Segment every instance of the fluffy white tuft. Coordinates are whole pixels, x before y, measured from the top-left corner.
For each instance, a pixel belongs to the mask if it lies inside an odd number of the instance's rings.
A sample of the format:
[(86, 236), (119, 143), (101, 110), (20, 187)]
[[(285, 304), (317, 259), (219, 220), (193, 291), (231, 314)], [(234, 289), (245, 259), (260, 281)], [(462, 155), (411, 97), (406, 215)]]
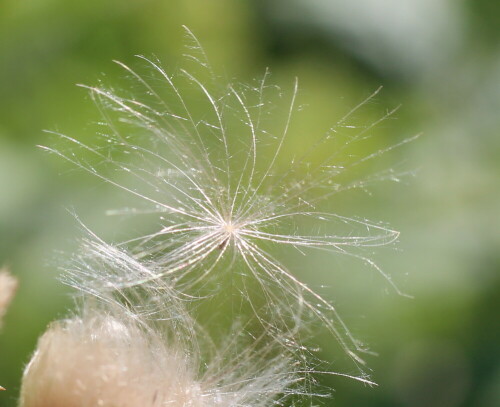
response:
[(0, 270), (0, 328), (2, 325), (2, 320), (15, 294), (17, 287), (18, 283), (16, 278), (11, 275), (6, 269), (2, 269), (4, 270)]
[[(17, 289), (18, 283), (17, 279), (10, 274), (8, 270), (4, 268), (5, 269), (0, 269), (0, 329), (2, 326), (2, 320), (14, 296)], [(5, 390), (1, 385), (0, 387), (0, 391)]]
[(209, 405), (202, 402), (202, 391), (194, 378), (194, 374), (189, 370), (191, 365), (172, 349), (143, 332), (138, 327), (109, 315), (102, 314), (77, 318), (53, 324), (39, 341), (36, 353), (25, 371), (20, 406), (27, 407), (114, 406), (129, 407), (143, 406), (148, 407), (169, 405), (176, 406), (198, 406)]
[[(218, 406), (225, 407), (277, 405), (291, 394), (298, 391), (305, 392), (303, 375), (293, 365), (290, 355), (279, 353), (275, 343), (254, 339), (250, 342), (243, 338), (244, 331), (235, 329), (222, 348), (216, 349), (210, 339), (183, 309), (182, 304), (166, 291), (159, 297), (150, 291), (148, 296), (142, 296), (134, 290), (130, 292), (104, 290), (93, 300), (87, 298), (77, 316), (52, 324), (39, 341), (37, 349), (24, 374), (20, 407), (82, 407), (107, 406), (134, 407), (138, 406), (151, 407), (161, 406), (186, 407)], [(138, 274), (146, 271), (135, 260), (109, 246), (103, 246), (94, 261), (99, 261), (102, 268), (115, 267), (129, 272), (136, 266)], [(144, 309), (156, 309), (154, 315), (145, 316)], [(88, 258), (86, 264), (92, 264), (92, 260)]]

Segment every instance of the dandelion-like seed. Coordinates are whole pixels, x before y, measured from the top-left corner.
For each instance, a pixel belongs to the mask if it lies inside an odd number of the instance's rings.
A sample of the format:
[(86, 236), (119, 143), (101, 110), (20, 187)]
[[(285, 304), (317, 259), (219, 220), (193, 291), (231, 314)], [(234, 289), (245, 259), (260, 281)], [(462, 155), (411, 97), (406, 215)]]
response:
[[(194, 36), (187, 30), (192, 45), (186, 60), (194, 65), (193, 69), (181, 69), (174, 75), (168, 74), (157, 60), (139, 56), (150, 70), (147, 75), (140, 74), (121, 62), (116, 62), (132, 78), (134, 89), (130, 95), (121, 94), (103, 86), (86, 86), (102, 115), (98, 140), (104, 142), (91, 146), (64, 134), (53, 133), (68, 144), (63, 148), (43, 147), (128, 194), (129, 203), (123, 209), (109, 211), (110, 215), (141, 215), (155, 230), (128, 239), (113, 246), (107, 245), (90, 232), (84, 244), (84, 253), (67, 272), (65, 282), (109, 305), (119, 303), (133, 314), (135, 319), (147, 321), (176, 320), (172, 315), (183, 315), (186, 304), (195, 304), (194, 309), (209, 297), (217, 297), (217, 284), (229, 274), (237, 277), (231, 297), (235, 309), (250, 309), (252, 316), (247, 322), (241, 315), (243, 325), (256, 322), (260, 329), (248, 328), (251, 336), (262, 338), (257, 347), (278, 344), (293, 355), (305, 352), (299, 336), (305, 320), (316, 320), (329, 330), (360, 370), (356, 379), (371, 384), (362, 369), (363, 361), (360, 355), (365, 349), (351, 334), (332, 304), (299, 279), (284, 262), (271, 253), (271, 246), (289, 247), (304, 253), (309, 250), (320, 250), (353, 257), (365, 262), (398, 290), (388, 275), (364, 253), (374, 247), (393, 243), (399, 235), (396, 231), (361, 218), (349, 218), (324, 209), (335, 194), (356, 188), (365, 189), (371, 182), (383, 179), (398, 180), (399, 174), (390, 170), (351, 180), (346, 176), (383, 154), (410, 140), (361, 156), (355, 150), (378, 124), (395, 111), (388, 112), (368, 126), (360, 127), (348, 124), (353, 115), (377, 94), (378, 90), (351, 110), (323, 135), (311, 140), (310, 147), (298, 154), (285, 151), (293, 115), (296, 109), (298, 85), (295, 81), (285, 114), (276, 113), (276, 98), (281, 102), (283, 95), (278, 87), (269, 83), (269, 71), (253, 85), (224, 84), (214, 74), (203, 50)], [(272, 397), (296, 381), (292, 379), (271, 392)], [(183, 325), (186, 332), (197, 332), (197, 322)], [(304, 373), (314, 371), (308, 366), (291, 371)], [(100, 261), (89, 267), (88, 256)], [(165, 297), (172, 299), (170, 307), (166, 305)], [(185, 320), (196, 319), (187, 312)], [(333, 234), (330, 230), (346, 231)]]

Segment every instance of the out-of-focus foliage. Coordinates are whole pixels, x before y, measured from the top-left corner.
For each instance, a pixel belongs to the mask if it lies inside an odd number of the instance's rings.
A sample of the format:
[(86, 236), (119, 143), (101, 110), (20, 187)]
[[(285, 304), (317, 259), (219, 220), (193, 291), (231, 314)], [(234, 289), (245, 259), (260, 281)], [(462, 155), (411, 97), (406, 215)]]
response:
[[(377, 115), (401, 103), (403, 107), (376, 132), (370, 143), (395, 143), (422, 131), (422, 138), (384, 157), (385, 165), (400, 170), (414, 170), (415, 177), (405, 177), (403, 184), (375, 184), (367, 194), (351, 193), (337, 199), (339, 214), (386, 221), (403, 232), (398, 250), (378, 250), (373, 257), (404, 291), (415, 296), (413, 300), (397, 296), (383, 279), (356, 261), (315, 256), (316, 268), (299, 271), (300, 277), (333, 301), (353, 331), (380, 355), (368, 360), (380, 388), (369, 389), (353, 381), (318, 377), (324, 385), (335, 387), (333, 406), (497, 406), (500, 399), (499, 311), (500, 305), (500, 179), (500, 63), (499, 30), (500, 10), (495, 1), (360, 1), (295, 0), (291, 1), (185, 0), (170, 1), (152, 0), (71, 2), (59, 0), (5, 0), (0, 3), (0, 266), (7, 264), (20, 281), (19, 291), (5, 320), (0, 340), (0, 384), (9, 390), (0, 394), (0, 407), (15, 406), (21, 374), (38, 337), (49, 321), (64, 316), (71, 303), (67, 290), (57, 280), (56, 262), (68, 257), (55, 251), (70, 251), (79, 226), (64, 209), (73, 206), (84, 222), (111, 241), (121, 224), (105, 216), (105, 210), (114, 207), (114, 190), (36, 149), (36, 145), (53, 143), (42, 129), (57, 130), (84, 140), (95, 137), (91, 123), (99, 117), (86, 93), (73, 85), (77, 83), (94, 84), (105, 71), (107, 82), (119, 83), (124, 73), (111, 62), (114, 58), (136, 67), (135, 54), (157, 55), (167, 67), (175, 68), (184, 51), (183, 23), (200, 38), (214, 66), (227, 77), (245, 81), (262, 76), (266, 67), (271, 67), (272, 79), (285, 89), (291, 89), (294, 76), (300, 77), (299, 102), (305, 106), (296, 114), (292, 137), (307, 144), (308, 135), (322, 133), (353, 106), (382, 84), (386, 89), (354, 120), (368, 125)], [(342, 370), (341, 360), (336, 364), (336, 348), (325, 340), (321, 346), (326, 360), (334, 360), (331, 370)]]

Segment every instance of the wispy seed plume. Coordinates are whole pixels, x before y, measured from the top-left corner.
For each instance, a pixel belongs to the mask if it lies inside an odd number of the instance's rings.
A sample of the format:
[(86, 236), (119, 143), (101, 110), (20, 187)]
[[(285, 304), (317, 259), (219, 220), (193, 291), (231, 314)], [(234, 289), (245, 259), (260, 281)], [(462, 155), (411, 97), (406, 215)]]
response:
[[(309, 256), (316, 251), (357, 258), (399, 291), (389, 276), (369, 257), (375, 247), (395, 243), (399, 233), (383, 224), (334, 212), (331, 203), (338, 194), (354, 189), (366, 190), (372, 182), (384, 180), (398, 181), (401, 175), (390, 169), (364, 176), (362, 169), (378, 157), (411, 140), (360, 154), (359, 145), (369, 138), (374, 128), (396, 110), (364, 126), (351, 124), (352, 117), (378, 94), (378, 90), (355, 106), (322, 136), (303, 135), (306, 147), (294, 152), (289, 143), (294, 114), (298, 108), (298, 80), (287, 94), (271, 82), (268, 70), (261, 79), (250, 84), (228, 83), (215, 75), (197, 39), (187, 30), (190, 43), (187, 65), (169, 74), (157, 59), (138, 56), (145, 75), (120, 62), (116, 63), (132, 79), (131, 91), (117, 91), (104, 84), (85, 87), (101, 113), (96, 143), (86, 143), (62, 133), (54, 133), (63, 146), (41, 148), (57, 155), (127, 195), (126, 206), (107, 212), (126, 221), (140, 216), (145, 230), (133, 233), (111, 246), (85, 227), (85, 238), (69, 266), (64, 266), (64, 281), (79, 292), (81, 309), (75, 316), (51, 326), (41, 339), (36, 354), (28, 366), (23, 383), (21, 407), (118, 405), (171, 406), (250, 406), (289, 405), (295, 397), (315, 395), (312, 376), (316, 372), (350, 377), (367, 384), (373, 384), (363, 370), (365, 346), (355, 339), (331, 303), (299, 278), (286, 253), (300, 253)], [(313, 353), (305, 344), (312, 327), (324, 327), (358, 368), (356, 376), (316, 370)], [(207, 314), (207, 310), (218, 309), (219, 315)]]

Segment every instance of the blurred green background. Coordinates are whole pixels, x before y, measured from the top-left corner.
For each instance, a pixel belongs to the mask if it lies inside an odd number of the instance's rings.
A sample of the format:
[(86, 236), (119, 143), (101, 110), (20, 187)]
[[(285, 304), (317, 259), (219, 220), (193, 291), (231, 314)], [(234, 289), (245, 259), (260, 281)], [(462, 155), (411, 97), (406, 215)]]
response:
[[(39, 335), (51, 320), (65, 316), (71, 303), (68, 290), (58, 282), (53, 258), (68, 256), (55, 250), (70, 251), (79, 228), (64, 208), (73, 207), (88, 225), (99, 224), (104, 234), (115, 225), (104, 217), (105, 210), (113, 206), (113, 194), (103, 195), (92, 178), (70, 170), (66, 164), (37, 150), (36, 145), (51, 143), (42, 129), (58, 130), (83, 140), (94, 137), (87, 124), (99, 118), (86, 93), (75, 83), (94, 84), (103, 71), (111, 82), (122, 74), (111, 61), (117, 59), (134, 66), (134, 54), (158, 55), (168, 69), (178, 65), (185, 43), (181, 23), (186, 25), (198, 36), (218, 71), (228, 78), (249, 81), (271, 68), (273, 81), (289, 88), (295, 76), (300, 78), (299, 102), (307, 106), (299, 126), (311, 134), (321, 133), (381, 84), (385, 88), (373, 103), (378, 113), (402, 104), (402, 108), (376, 134), (381, 146), (395, 143), (422, 131), (424, 136), (391, 155), (386, 165), (414, 171), (415, 177), (406, 177), (403, 183), (374, 185), (370, 196), (341, 203), (341, 213), (385, 221), (403, 233), (396, 250), (380, 250), (375, 259), (414, 300), (396, 295), (384, 280), (359, 263), (339, 259), (335, 270), (318, 266), (318, 272), (301, 277), (314, 287), (327, 286), (321, 293), (333, 300), (353, 332), (380, 355), (368, 359), (377, 388), (337, 378), (319, 377), (323, 385), (336, 389), (327, 406), (499, 406), (500, 398), (500, 2), (488, 0), (353, 0), (119, 0), (75, 2), (59, 0), (0, 0), (0, 265), (8, 265), (22, 283), (0, 334), (0, 384), (9, 390), (0, 394), (0, 407), (15, 406), (22, 372)], [(338, 349), (325, 341), (321, 349), (333, 370), (342, 370), (336, 363)], [(314, 261), (331, 262), (331, 258), (322, 256)]]

